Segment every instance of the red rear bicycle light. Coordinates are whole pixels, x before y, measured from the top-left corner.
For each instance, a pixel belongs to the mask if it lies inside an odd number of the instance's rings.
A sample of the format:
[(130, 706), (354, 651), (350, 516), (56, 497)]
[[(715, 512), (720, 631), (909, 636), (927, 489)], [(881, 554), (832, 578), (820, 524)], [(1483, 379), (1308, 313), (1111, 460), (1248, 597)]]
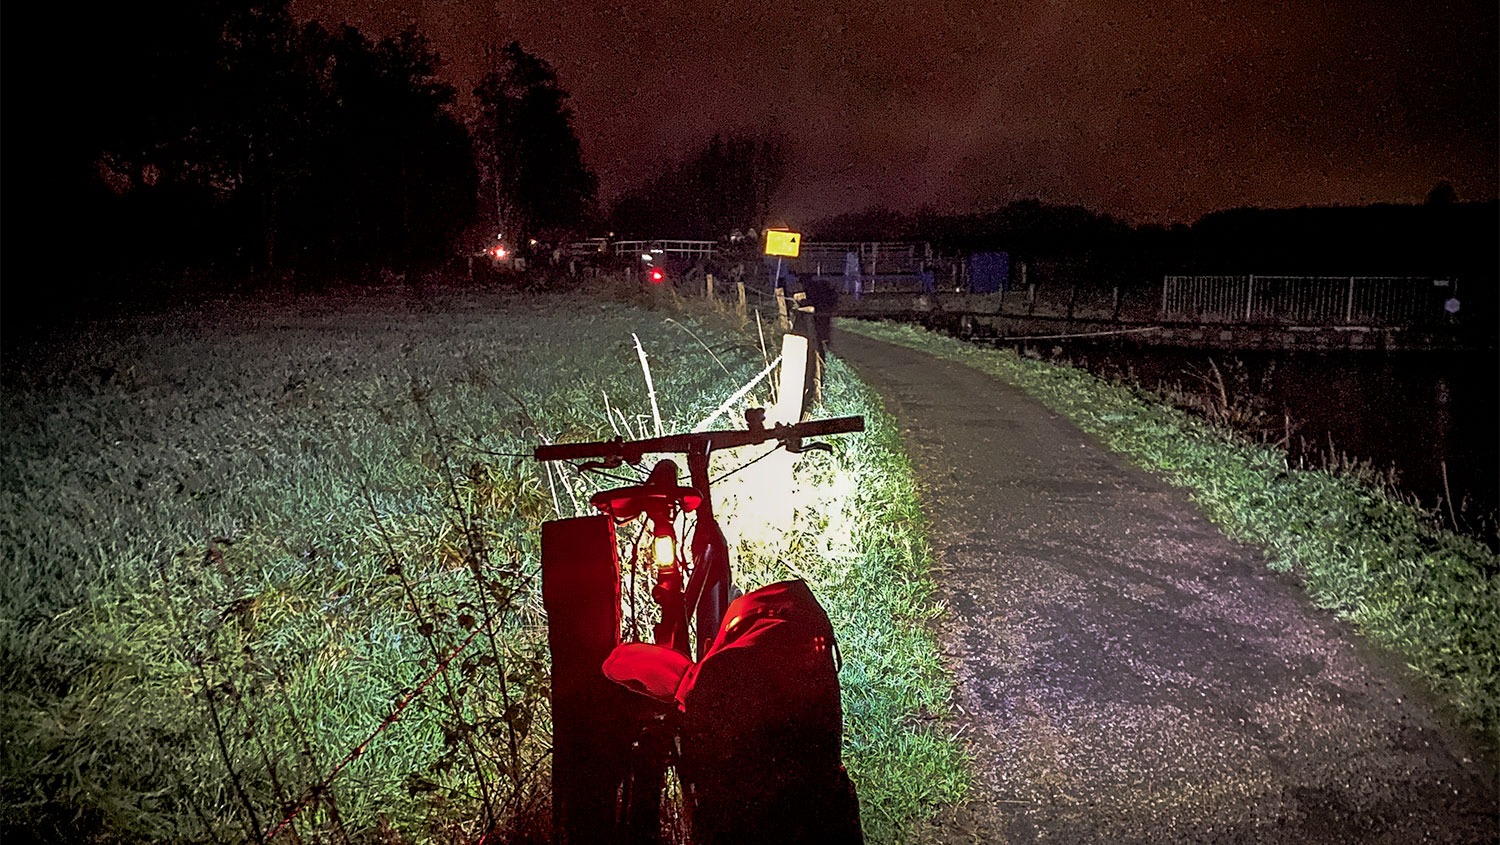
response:
[(661, 270), (657, 269), (651, 270), (651, 278), (654, 283), (659, 283), (664, 279), (664, 275)]

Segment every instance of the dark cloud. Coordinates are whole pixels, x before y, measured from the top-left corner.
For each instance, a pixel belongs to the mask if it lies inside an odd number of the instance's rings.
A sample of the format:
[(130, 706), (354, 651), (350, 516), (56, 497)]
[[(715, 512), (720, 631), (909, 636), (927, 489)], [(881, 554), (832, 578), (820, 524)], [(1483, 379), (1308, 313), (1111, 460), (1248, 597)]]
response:
[(1188, 220), (1224, 206), (1419, 201), (1440, 178), (1450, 180), (1465, 199), (1497, 196), (1497, 9), (1493, 3), (1393, 2), (1080, 2), (948, 0), (848, 2), (516, 2), (481, 8), (456, 0), (300, 0), (296, 12), (328, 22), (347, 21), (381, 34), (412, 24), (431, 35), (459, 89), (468, 90), (484, 69), (483, 46), (517, 40), (555, 64), (573, 97), (580, 137), (607, 198), (645, 180), (717, 131), (775, 127), (795, 139), (794, 164), (782, 211), (791, 221), (870, 204), (962, 210), (1027, 197), (1081, 204), (1133, 220)]

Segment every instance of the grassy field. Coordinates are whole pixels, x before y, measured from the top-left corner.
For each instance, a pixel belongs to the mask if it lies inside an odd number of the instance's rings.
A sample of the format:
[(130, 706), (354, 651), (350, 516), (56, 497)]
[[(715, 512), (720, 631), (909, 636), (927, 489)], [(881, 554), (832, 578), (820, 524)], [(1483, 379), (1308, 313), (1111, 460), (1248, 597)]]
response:
[[(666, 430), (687, 430), (765, 365), (755, 332), (712, 310), (686, 311), (669, 299), (629, 304), (599, 295), (539, 296), (373, 293), (282, 302), (225, 302), (88, 325), (28, 349), (8, 349), (3, 376), (4, 463), (0, 470), (0, 738), (3, 838), (67, 841), (237, 841), (276, 834), (278, 841), (469, 841), (494, 824), (513, 842), (543, 836), (547, 826), (548, 668), (538, 572), (539, 523), (580, 513), (593, 489), (618, 483), (542, 468), (526, 457), (536, 443), (646, 432), (651, 417), (633, 334), (648, 353)], [(784, 531), (729, 513), (725, 530), (741, 539), (737, 564), (745, 589), (783, 577), (805, 576), (828, 609), (842, 644), (847, 763), (859, 789), (866, 832), (873, 841), (896, 841), (913, 819), (963, 794), (967, 769), (954, 744), (917, 714), (944, 713), (949, 689), (924, 622), (933, 612), (922, 521), (897, 433), (875, 399), (843, 366), (833, 367), (821, 415), (865, 414), (869, 430), (798, 462)], [(750, 469), (726, 482), (725, 501), (754, 498)], [(716, 475), (756, 455), (719, 458)]]
[(1479, 541), (1442, 529), (1440, 520), (1370, 485), (1360, 472), (1301, 469), (1290, 465), (1284, 450), (1256, 443), (1172, 407), (1159, 396), (1129, 384), (1105, 381), (1082, 369), (1028, 359), (1009, 350), (986, 349), (909, 326), (845, 320), (839, 327), (956, 360), (1016, 385), (1123, 455), (1183, 487), (1228, 536), (1261, 546), (1272, 569), (1295, 572), (1316, 604), (1352, 621), (1373, 640), (1395, 651), (1471, 723), (1493, 738), (1500, 720), (1500, 558)]

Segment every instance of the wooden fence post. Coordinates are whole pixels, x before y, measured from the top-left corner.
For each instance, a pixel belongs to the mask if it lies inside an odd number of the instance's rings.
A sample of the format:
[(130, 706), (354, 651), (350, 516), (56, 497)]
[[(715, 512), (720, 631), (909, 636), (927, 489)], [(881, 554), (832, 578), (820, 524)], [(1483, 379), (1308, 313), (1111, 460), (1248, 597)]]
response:
[(781, 364), (779, 370), (779, 383), (777, 399), (766, 420), (767, 425), (798, 423), (802, 418), (809, 347), (808, 337), (788, 333), (783, 335)]
[(738, 305), (737, 303), (738, 314), (741, 319), (745, 319), (747, 306), (746, 297), (746, 289), (743, 281), (738, 281), (737, 286)]
[[(741, 483), (728, 485), (724, 492), (756, 515), (756, 530), (765, 532), (762, 536), (777, 536), (791, 529), (794, 516), (793, 496), (785, 495), (791, 484), (793, 469), (800, 456), (778, 449), (756, 461), (755, 466), (733, 480)], [(776, 399), (766, 410), (765, 425), (794, 424), (800, 421), (802, 416), (809, 349), (807, 337), (787, 333), (782, 337), (781, 358), (777, 371)]]
[(710, 273), (706, 275), (706, 295), (708, 299), (713, 300), (715, 295), (714, 286), (714, 275)]

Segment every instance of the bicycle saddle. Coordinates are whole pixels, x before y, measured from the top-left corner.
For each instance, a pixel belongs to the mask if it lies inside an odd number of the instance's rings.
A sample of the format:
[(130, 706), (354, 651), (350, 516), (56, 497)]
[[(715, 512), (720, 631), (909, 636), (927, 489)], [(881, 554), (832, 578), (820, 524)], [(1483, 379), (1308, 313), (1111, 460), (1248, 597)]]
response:
[(663, 459), (657, 463), (643, 484), (602, 491), (592, 496), (589, 502), (595, 507), (621, 521), (632, 520), (642, 514), (664, 513), (674, 504), (678, 505), (685, 511), (694, 511), (700, 506), (703, 497), (695, 488), (678, 485), (678, 467), (672, 459)]

